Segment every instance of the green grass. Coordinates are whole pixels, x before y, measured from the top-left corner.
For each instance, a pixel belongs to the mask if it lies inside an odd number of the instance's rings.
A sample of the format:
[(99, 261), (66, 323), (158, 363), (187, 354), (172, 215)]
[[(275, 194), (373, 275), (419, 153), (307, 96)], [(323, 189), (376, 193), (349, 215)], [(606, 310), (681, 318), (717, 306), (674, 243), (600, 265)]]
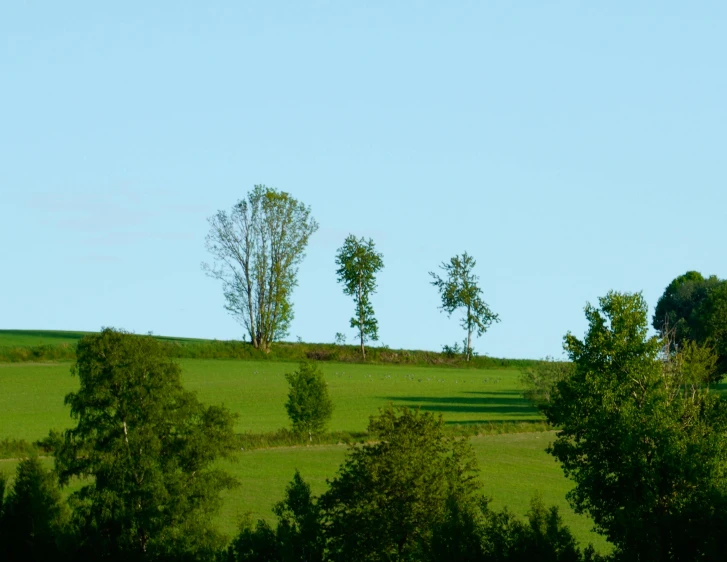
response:
[[(592, 543), (601, 552), (608, 552), (608, 545), (604, 539), (591, 531), (592, 525), (588, 518), (575, 514), (566, 503), (565, 496), (571, 485), (555, 461), (543, 451), (553, 437), (552, 433), (526, 433), (475, 437), (471, 438), (480, 466), (484, 492), (493, 498), (493, 508), (498, 509), (506, 506), (521, 517), (527, 512), (530, 500), (535, 494), (540, 494), (547, 505), (558, 505), (565, 521), (582, 545)], [(324, 445), (305, 447), (285, 447), (241, 452), (234, 462), (222, 462), (222, 466), (238, 478), (241, 486), (225, 493), (223, 507), (216, 521), (220, 529), (230, 536), (234, 535), (239, 523), (246, 513), (273, 522), (272, 506), (283, 497), (285, 487), (298, 469), (317, 495), (326, 490), (326, 479), (334, 476), (346, 453), (347, 447), (342, 445)], [(0, 472), (9, 475), (14, 473), (17, 461), (0, 461)], [(44, 459), (48, 467), (52, 467), (52, 459)]]
[[(388, 404), (415, 407), (419, 405), (423, 410), (443, 414), (447, 423), (474, 424), (485, 422), (524, 422), (542, 419), (538, 412), (523, 398), (518, 384), (519, 370), (463, 370), (447, 368), (321, 363), (335, 408), (329, 430), (334, 431), (359, 432), (366, 428), (369, 416)], [(259, 362), (181, 359), (185, 387), (195, 391), (203, 402), (211, 404), (224, 404), (239, 415), (236, 426), (238, 432), (271, 432), (290, 425), (284, 407), (287, 395), (287, 384), (283, 374), (296, 368), (295, 363), (263, 361)], [(34, 441), (47, 435), (50, 429), (61, 430), (72, 426), (69, 410), (63, 403), (64, 396), (77, 388), (77, 379), (70, 375), (70, 364), (2, 363), (0, 369), (0, 437)]]
[(32, 346), (66, 344), (74, 344), (85, 335), (89, 332), (61, 331), (25, 330), (0, 330), (0, 347), (11, 346)]

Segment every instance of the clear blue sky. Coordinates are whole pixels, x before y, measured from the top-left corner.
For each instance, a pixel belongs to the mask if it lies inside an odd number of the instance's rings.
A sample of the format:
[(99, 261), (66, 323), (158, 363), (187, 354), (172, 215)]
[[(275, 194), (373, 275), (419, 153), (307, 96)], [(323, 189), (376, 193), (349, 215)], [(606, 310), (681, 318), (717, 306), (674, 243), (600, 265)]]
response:
[(611, 290), (642, 291), (652, 307), (671, 278), (692, 269), (726, 278), (725, 241), (727, 210), (727, 3), (716, 2), (48, 2), (15, 0), (0, 5), (0, 195), (1, 223), (0, 328), (95, 330), (104, 325), (168, 335), (228, 339), (241, 337), (242, 330), (224, 310), (220, 284), (201, 273), (208, 216), (242, 198), (256, 182), (278, 187), (309, 205), (321, 227), (311, 241), (294, 296), (295, 316), (289, 339), (331, 342), (337, 331), (348, 333), (352, 304), (336, 284), (334, 254), (348, 233), (373, 238), (386, 259), (374, 300), (382, 342), (392, 347), (436, 349), (463, 339), (458, 323), (437, 310), (438, 299), (426, 273), (465, 249), (476, 258), (485, 299), (503, 320), (474, 344), (479, 352), (508, 357), (559, 356), (565, 332), (584, 333), (583, 306)]

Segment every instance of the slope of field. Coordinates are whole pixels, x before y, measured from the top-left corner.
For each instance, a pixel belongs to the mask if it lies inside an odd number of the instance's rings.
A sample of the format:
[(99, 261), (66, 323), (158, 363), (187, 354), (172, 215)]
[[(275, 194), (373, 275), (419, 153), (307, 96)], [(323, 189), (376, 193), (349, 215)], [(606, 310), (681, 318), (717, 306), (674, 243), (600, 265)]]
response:
[[(540, 415), (522, 396), (519, 386), (519, 370), (465, 370), (445, 368), (330, 363), (324, 362), (319, 365), (326, 376), (335, 409), (329, 429), (333, 431), (361, 431), (365, 429), (370, 415), (389, 404), (420, 407), (424, 410), (442, 414), (448, 423), (479, 423), (487, 421), (530, 421), (542, 419)], [(267, 432), (290, 426), (284, 406), (287, 396), (287, 383), (283, 375), (297, 367), (295, 363), (265, 361), (261, 362), (181, 359), (185, 387), (195, 391), (204, 403), (223, 404), (239, 415), (236, 426), (237, 432)], [(63, 402), (65, 395), (77, 388), (77, 379), (70, 374), (70, 364), (5, 363), (0, 366), (0, 439), (13, 438), (31, 441), (44, 437), (50, 429), (64, 429), (72, 424), (68, 409)]]

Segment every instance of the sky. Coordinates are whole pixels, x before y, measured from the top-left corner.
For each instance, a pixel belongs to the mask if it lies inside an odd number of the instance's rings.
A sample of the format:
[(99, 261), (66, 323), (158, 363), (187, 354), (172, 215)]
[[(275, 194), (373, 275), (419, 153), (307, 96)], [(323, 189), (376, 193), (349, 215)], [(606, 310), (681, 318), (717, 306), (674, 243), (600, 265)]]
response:
[(336, 282), (335, 252), (348, 234), (372, 238), (385, 260), (373, 301), (382, 345), (398, 348), (439, 350), (464, 338), (458, 317), (444, 314), (428, 273), (462, 251), (474, 255), (484, 299), (502, 320), (473, 343), (479, 354), (517, 358), (561, 357), (563, 335), (585, 333), (584, 306), (610, 291), (641, 291), (652, 309), (671, 279), (691, 269), (726, 278), (727, 159), (727, 2), (359, 2), (345, 1), (235, 2), (52, 2), (12, 0), (0, 7), (0, 329), (98, 330), (103, 326), (181, 337), (242, 339), (244, 329), (226, 312), (220, 284), (202, 273), (208, 217), (244, 198), (256, 183), (276, 187), (309, 206), (319, 225), (299, 269), (289, 341), (332, 342), (337, 331), (352, 339), (353, 303)]

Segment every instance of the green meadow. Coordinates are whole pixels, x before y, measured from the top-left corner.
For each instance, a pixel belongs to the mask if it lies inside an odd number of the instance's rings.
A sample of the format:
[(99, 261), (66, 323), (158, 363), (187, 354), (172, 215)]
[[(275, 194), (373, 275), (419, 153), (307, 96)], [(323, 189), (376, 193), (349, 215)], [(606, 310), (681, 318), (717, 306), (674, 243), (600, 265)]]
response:
[[(468, 424), (485, 422), (534, 421), (541, 419), (539, 414), (522, 396), (519, 386), (519, 370), (481, 370), (330, 363), (322, 362), (320, 366), (326, 376), (335, 409), (329, 429), (333, 431), (364, 431), (370, 416), (389, 404), (415, 407), (420, 406), (423, 410), (443, 415), (447, 423)], [(185, 387), (197, 392), (202, 401), (212, 404), (223, 404), (239, 415), (236, 430), (240, 432), (270, 432), (290, 425), (284, 407), (288, 386), (283, 374), (296, 369), (296, 363), (261, 361), (203, 360), (181, 359)], [(72, 424), (68, 409), (63, 402), (65, 395), (77, 388), (77, 379), (71, 376), (69, 363), (0, 363), (0, 439), (13, 438), (33, 441), (44, 437), (50, 429), (64, 429)]]
[[(390, 404), (414, 407), (443, 416), (447, 424), (534, 422), (542, 419), (538, 412), (523, 398), (519, 383), (520, 372), (515, 369), (484, 370), (320, 362), (335, 408), (329, 429), (333, 431), (358, 432), (365, 430), (369, 417)], [(590, 531), (591, 523), (586, 517), (576, 515), (568, 506), (564, 496), (571, 486), (553, 459), (544, 452), (552, 433), (536, 432), (471, 437), (471, 441), (478, 456), (484, 490), (491, 497), (495, 508), (507, 506), (516, 513), (524, 515), (534, 494), (540, 494), (547, 503), (559, 506), (566, 521), (583, 544), (593, 542), (600, 551), (607, 548), (605, 541)], [(298, 468), (317, 494), (322, 492), (344, 458), (347, 445), (326, 445), (283, 447), (241, 451), (233, 461), (225, 461), (221, 464), (239, 479), (241, 486), (226, 493), (218, 520), (221, 529), (231, 536), (246, 513), (255, 518), (273, 519), (271, 508), (283, 496), (284, 488)], [(184, 384), (207, 403), (223, 404), (238, 415), (236, 430), (241, 433), (271, 432), (290, 425), (284, 407), (288, 388), (284, 375), (297, 367), (295, 362), (180, 359)], [(44, 437), (51, 428), (61, 430), (73, 424), (63, 396), (77, 388), (77, 379), (70, 374), (71, 363), (27, 363), (0, 363), (0, 439), (11, 438), (33, 441)], [(11, 476), (18, 461), (0, 460), (0, 471)]]

